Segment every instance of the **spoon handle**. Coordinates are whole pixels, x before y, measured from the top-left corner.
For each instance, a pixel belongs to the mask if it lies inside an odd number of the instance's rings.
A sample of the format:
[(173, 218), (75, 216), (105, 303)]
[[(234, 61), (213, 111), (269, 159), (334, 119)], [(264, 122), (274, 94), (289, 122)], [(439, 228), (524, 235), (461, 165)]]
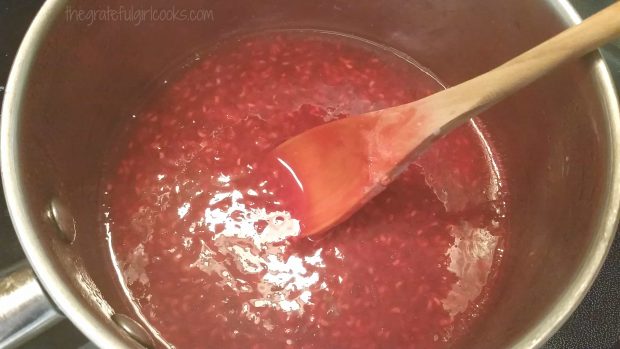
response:
[(426, 130), (434, 130), (434, 134), (443, 134), (466, 120), (468, 115), (482, 111), (549, 72), (563, 63), (579, 57), (620, 36), (620, 2), (616, 2), (608, 7), (587, 19), (580, 24), (570, 28), (500, 66), (484, 74), (453, 87), (407, 105), (410, 108), (429, 117), (430, 127)]

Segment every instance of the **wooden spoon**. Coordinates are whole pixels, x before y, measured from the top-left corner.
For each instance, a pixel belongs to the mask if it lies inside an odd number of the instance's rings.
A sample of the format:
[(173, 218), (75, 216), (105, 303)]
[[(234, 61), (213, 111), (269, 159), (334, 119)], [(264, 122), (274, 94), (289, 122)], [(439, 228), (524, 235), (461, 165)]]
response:
[(316, 127), (286, 141), (273, 151), (273, 155), (291, 173), (303, 192), (303, 199), (298, 210), (302, 228), (302, 235), (310, 235), (322, 232), (344, 220), (384, 189), (423, 150), (434, 140), (444, 135), (477, 114), (554, 69), (566, 61), (577, 58), (620, 36), (620, 2), (612, 5), (576, 26), (572, 27), (491, 71), (465, 82), (414, 102), (339, 120)]

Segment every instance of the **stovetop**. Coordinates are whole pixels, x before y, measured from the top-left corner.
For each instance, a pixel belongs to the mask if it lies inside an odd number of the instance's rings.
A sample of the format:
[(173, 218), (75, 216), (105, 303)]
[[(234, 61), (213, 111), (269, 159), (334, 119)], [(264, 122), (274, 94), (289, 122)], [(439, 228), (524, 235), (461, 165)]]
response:
[[(620, 349), (620, 234), (617, 234), (611, 250), (601, 271), (590, 291), (576, 311), (558, 332), (544, 345), (542, 349)], [(0, 99), (4, 94), (4, 86), (15, 54), (20, 42), (36, 12), (44, 1), (40, 0), (0, 0)], [(65, 349), (86, 348), (95, 348), (68, 320), (64, 320), (40, 336), (20, 348), (25, 349), (61, 348)], [(4, 200), (0, 198), (0, 270), (25, 258), (13, 231)], [(605, 47), (602, 51), (615, 79), (616, 86), (620, 92), (620, 41)], [(587, 16), (612, 3), (615, 0), (569, 0), (583, 17)]]

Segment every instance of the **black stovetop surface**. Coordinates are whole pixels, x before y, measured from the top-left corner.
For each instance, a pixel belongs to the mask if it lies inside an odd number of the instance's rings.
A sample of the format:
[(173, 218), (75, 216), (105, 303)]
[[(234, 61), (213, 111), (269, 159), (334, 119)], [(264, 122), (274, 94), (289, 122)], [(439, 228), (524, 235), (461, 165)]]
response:
[[(620, 349), (620, 234), (618, 234), (604, 265), (592, 288), (576, 311), (558, 332), (544, 345), (542, 349)], [(40, 0), (0, 0), (0, 99), (4, 94), (4, 87), (15, 53), (30, 22), (44, 1)], [(24, 349), (62, 348), (67, 349), (94, 347), (69, 321), (65, 320), (42, 335), (22, 347)], [(13, 231), (4, 200), (0, 198), (0, 270), (25, 258)], [(607, 46), (603, 53), (613, 73), (616, 85), (620, 92), (620, 41), (615, 44)], [(569, 0), (583, 16), (587, 16), (607, 5), (611, 4), (614, 0)]]

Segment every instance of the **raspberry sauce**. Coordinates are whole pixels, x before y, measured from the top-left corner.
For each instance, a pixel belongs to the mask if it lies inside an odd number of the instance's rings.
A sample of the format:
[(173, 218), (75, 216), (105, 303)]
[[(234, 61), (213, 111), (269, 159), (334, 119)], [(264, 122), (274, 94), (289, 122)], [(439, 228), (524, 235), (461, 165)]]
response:
[(167, 76), (161, 88), (128, 120), (126, 130), (115, 140), (103, 186), (102, 218), (119, 275), (133, 302), (162, 339), (175, 348), (444, 348), (475, 323), (492, 291), (507, 236), (503, 217), (505, 193), (493, 147), (479, 122), (468, 123), (435, 143), (392, 184), (348, 220), (319, 237), (299, 238), (300, 223), (287, 208), (288, 199), (276, 174), (261, 173), (261, 162), (279, 143), (310, 128), (337, 119), (416, 100), (443, 88), (430, 74), (399, 53), (361, 39), (315, 31), (280, 31), (233, 38), (200, 53), (183, 69)]

